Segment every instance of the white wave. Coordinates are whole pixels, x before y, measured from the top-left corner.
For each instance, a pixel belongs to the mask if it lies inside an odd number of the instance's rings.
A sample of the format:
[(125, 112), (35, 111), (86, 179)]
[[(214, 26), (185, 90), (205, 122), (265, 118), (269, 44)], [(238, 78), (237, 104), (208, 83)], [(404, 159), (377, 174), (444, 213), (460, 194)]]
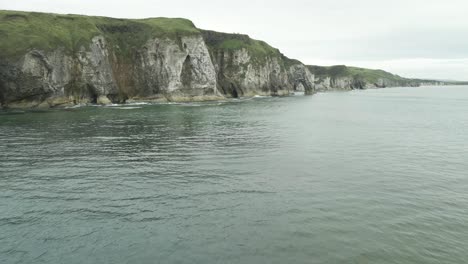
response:
[(203, 105), (201, 104), (187, 103), (183, 104), (180, 104), (180, 106), (191, 107), (199, 107)]
[(140, 109), (143, 107), (128, 106), (130, 107), (114, 107), (114, 109), (129, 110), (136, 109)]
[(301, 92), (297, 91), (290, 94), (293, 96), (304, 96), (305, 94), (305, 92)]
[(147, 102), (134, 102), (130, 103), (126, 103), (125, 105), (151, 105), (151, 103)]
[(85, 104), (76, 104), (78, 105), (68, 106), (64, 108), (66, 109), (71, 109), (84, 107), (88, 106)]
[(128, 137), (120, 137), (104, 136), (97, 136), (93, 137), (94, 139), (105, 140), (114, 140), (121, 139), (125, 139)]

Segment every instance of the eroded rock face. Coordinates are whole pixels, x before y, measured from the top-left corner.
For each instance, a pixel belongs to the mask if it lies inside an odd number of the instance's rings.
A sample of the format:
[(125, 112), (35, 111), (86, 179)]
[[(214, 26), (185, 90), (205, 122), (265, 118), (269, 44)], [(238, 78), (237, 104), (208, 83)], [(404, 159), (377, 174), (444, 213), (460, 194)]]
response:
[(60, 49), (50, 52), (35, 50), (30, 51), (20, 58), (14, 61), (1, 60), (0, 65), (0, 100), (3, 107), (53, 107), (59, 105), (71, 105), (81, 103), (100, 103), (123, 102), (129, 98), (149, 99), (160, 98), (167, 100), (187, 100), (208, 98), (213, 99), (223, 96), (217, 90), (216, 72), (207, 48), (201, 36), (183, 36), (177, 40), (155, 38), (148, 41), (136, 54), (134, 59), (129, 63), (124, 64), (114, 52), (114, 47), (109, 46), (105, 38), (101, 36), (94, 37), (88, 47), (83, 47), (74, 54), (67, 54)]
[(29, 52), (17, 61), (13, 62), (2, 61), (0, 65), (0, 98), (2, 101), (2, 105), (7, 105), (11, 103), (15, 103), (19, 105), (24, 105), (28, 108), (39, 104), (46, 99), (54, 96), (63, 92), (63, 85), (69, 81), (69, 72), (66, 68), (68, 60), (68, 57), (60, 50), (48, 53), (41, 52), (41, 51), (34, 50)]
[(207, 48), (201, 36), (192, 36), (190, 37), (182, 37), (179, 43), (169, 39), (153, 39), (147, 42), (138, 54), (137, 65), (137, 72), (135, 82), (139, 83), (140, 96), (151, 96), (161, 94), (170, 97), (220, 96), (216, 88), (216, 74)]
[(73, 80), (77, 86), (67, 90), (67, 95), (73, 95), (75, 98), (83, 95), (89, 97), (91, 101), (96, 102), (98, 97), (118, 94), (118, 88), (115, 81), (110, 60), (110, 52), (107, 46), (106, 40), (101, 35), (93, 38), (88, 50), (82, 47), (73, 66), (75, 69), (70, 69)]
[(339, 90), (344, 90), (359, 89), (358, 87), (354, 88), (356, 81), (352, 78), (354, 77), (342, 77), (334, 78), (330, 77), (327, 77), (323, 78), (317, 78), (316, 83), (316, 89), (320, 91)]
[(28, 102), (27, 106), (51, 106), (71, 104), (82, 102), (96, 102), (99, 96), (116, 93), (116, 87), (113, 81), (112, 71), (108, 59), (108, 52), (105, 46), (105, 40), (101, 37), (94, 37), (88, 51), (84, 48), (74, 57), (65, 53), (60, 49), (50, 52), (46, 52), (35, 50), (30, 51), (19, 60), (15, 62), (9, 62), (2, 65), (0, 70), (2, 73), (0, 80), (2, 87), (1, 91), (4, 106), (16, 107), (16, 105), (20, 106)]
[(260, 95), (287, 95), (295, 91), (308, 91), (312, 92), (314, 89), (314, 77), (304, 65), (300, 64), (294, 65), (289, 68), (284, 65), (284, 61), (277, 57), (267, 57), (260, 61), (255, 61), (246, 49), (231, 51), (227, 51), (219, 50), (212, 52), (213, 61), (217, 72), (218, 88), (220, 92), (229, 97), (234, 97)]
[(291, 66), (289, 70), (289, 78), (290, 80), (293, 84), (294, 91), (298, 91), (303, 92), (310, 94), (316, 91), (315, 82), (315, 76), (309, 71), (305, 65), (301, 64), (298, 64)]

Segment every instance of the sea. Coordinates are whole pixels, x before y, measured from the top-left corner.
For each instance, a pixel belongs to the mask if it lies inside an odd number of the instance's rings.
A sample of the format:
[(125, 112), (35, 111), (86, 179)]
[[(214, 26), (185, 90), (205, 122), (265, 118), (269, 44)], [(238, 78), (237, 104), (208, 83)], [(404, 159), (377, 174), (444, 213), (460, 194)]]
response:
[(310, 96), (258, 97), (199, 103), (147, 103), (99, 106), (80, 106), (62, 109), (40, 110), (4, 110), (0, 112), (0, 263), (114, 263), (364, 263), (459, 264), (468, 262), (468, 86), (433, 86), (425, 87), (376, 89), (321, 93)]

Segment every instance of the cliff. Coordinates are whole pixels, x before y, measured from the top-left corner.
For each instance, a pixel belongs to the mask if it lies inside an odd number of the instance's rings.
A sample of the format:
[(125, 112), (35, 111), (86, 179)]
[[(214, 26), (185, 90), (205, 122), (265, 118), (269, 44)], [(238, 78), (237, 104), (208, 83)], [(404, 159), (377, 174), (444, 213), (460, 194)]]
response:
[(142, 100), (171, 101), (211, 100), (220, 98), (258, 95), (287, 95), (297, 90), (309, 94), (322, 90), (417, 85), (417, 83), (392, 75), (395, 78), (368, 78), (360, 74), (361, 69), (342, 66), (330, 67), (307, 66), (298, 61), (287, 58), (276, 49), (262, 41), (254, 40), (246, 35), (222, 33), (197, 29), (190, 20), (175, 18), (123, 19), (10, 11), (0, 11), (0, 107), (52, 107), (88, 103), (108, 104)]
[(314, 93), (314, 75), (310, 73), (306, 66), (298, 61), (287, 58), (276, 49), (270, 46), (266, 42), (251, 39), (247, 35), (222, 33), (211, 31), (202, 31), (202, 34), (208, 47), (217, 75), (218, 90), (224, 95), (234, 97), (242, 96), (263, 95), (287, 95), (295, 91), (300, 91), (308, 93)]
[(129, 20), (95, 17), (2, 11), (0, 15), (0, 35), (3, 39), (0, 43), (0, 99), (3, 106), (52, 106), (82, 103), (98, 103), (123, 102), (132, 98), (147, 98), (157, 100), (180, 100), (215, 97), (220, 97), (216, 87), (216, 73), (200, 31), (189, 20), (164, 18), (133, 20)]

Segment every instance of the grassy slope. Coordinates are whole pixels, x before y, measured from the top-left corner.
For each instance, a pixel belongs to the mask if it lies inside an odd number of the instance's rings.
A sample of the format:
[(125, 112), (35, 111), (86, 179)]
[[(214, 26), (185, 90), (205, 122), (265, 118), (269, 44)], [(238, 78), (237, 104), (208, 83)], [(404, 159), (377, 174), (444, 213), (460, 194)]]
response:
[(279, 50), (272, 47), (263, 41), (256, 40), (252, 39), (247, 35), (239, 34), (231, 34), (212, 31), (204, 30), (203, 29), (202, 33), (207, 44), (211, 48), (216, 50), (233, 51), (245, 48), (251, 55), (256, 57), (271, 56), (277, 56), (280, 54)]
[(150, 37), (166, 37), (173, 38), (181, 35), (194, 34), (198, 34), (201, 32), (189, 20), (178, 18), (155, 18), (132, 20), (134, 19), (118, 19), (103, 17), (95, 17), (75, 15), (65, 15), (42, 13), (11, 11), (0, 11), (0, 56), (9, 57), (14, 57), (22, 55), (28, 50), (34, 48), (44, 50), (52, 50), (60, 47), (71, 53), (76, 52), (82, 46), (87, 47), (94, 36), (99, 35), (104, 35), (108, 41), (118, 46), (123, 54), (126, 54), (134, 48), (140, 48)]
[(268, 58), (278, 58), (281, 65), (287, 66), (300, 63), (299, 61), (290, 59), (283, 55), (279, 50), (260, 40), (251, 39), (248, 35), (240, 34), (232, 34), (213, 31), (205, 30), (201, 30), (202, 34), (207, 45), (211, 51), (217, 51), (232, 52), (236, 50), (246, 49), (249, 53), (252, 63), (263, 63)]
[(371, 83), (376, 83), (380, 78), (391, 80), (391, 81), (402, 82), (408, 81), (410, 80), (390, 73), (382, 70), (377, 70), (346, 66), (344, 65), (337, 65), (335, 66), (308, 66), (311, 71), (318, 77), (326, 77), (328, 76), (333, 78), (346, 77), (353, 77), (361, 79)]

